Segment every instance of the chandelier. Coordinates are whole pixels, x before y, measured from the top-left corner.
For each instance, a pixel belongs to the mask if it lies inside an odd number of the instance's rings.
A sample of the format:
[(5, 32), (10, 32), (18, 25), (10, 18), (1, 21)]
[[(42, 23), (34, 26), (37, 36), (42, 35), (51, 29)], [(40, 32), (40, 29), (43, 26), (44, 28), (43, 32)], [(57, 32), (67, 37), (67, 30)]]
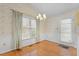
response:
[(47, 16), (46, 18), (46, 14), (41, 14), (39, 13), (36, 17), (36, 19), (41, 21), (42, 20), (46, 20)]

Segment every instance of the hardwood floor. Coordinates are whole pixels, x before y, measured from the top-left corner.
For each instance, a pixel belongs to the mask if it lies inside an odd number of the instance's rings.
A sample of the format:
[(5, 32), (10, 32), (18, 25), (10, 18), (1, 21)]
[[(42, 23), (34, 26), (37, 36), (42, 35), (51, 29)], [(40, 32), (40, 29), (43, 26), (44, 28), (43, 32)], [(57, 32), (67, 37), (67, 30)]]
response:
[(76, 56), (77, 55), (77, 51), (76, 48), (70, 47), (68, 49), (62, 48), (64, 47), (59, 46), (59, 44), (45, 40), (43, 41), (42, 41), (36, 44), (30, 45), (32, 46), (25, 47), (20, 50), (16, 50), (2, 54), (0, 55), (3, 56)]

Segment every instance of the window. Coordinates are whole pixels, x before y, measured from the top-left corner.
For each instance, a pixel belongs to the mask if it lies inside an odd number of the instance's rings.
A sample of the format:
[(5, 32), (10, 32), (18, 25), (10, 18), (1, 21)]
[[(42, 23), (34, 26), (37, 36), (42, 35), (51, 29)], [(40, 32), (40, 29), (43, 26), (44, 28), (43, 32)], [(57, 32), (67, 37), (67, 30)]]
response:
[(23, 16), (22, 21), (22, 40), (27, 39), (36, 38), (36, 20), (33, 19), (28, 17)]
[(61, 41), (69, 43), (73, 42), (72, 41), (72, 19), (63, 19), (65, 20), (61, 20)]

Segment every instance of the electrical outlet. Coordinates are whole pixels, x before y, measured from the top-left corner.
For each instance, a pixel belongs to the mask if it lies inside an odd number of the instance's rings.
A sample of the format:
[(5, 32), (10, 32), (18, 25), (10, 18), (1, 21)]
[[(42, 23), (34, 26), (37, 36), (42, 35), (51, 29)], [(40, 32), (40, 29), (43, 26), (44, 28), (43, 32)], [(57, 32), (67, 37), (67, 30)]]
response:
[(5, 44), (7, 43), (3, 43), (3, 46), (7, 45)]

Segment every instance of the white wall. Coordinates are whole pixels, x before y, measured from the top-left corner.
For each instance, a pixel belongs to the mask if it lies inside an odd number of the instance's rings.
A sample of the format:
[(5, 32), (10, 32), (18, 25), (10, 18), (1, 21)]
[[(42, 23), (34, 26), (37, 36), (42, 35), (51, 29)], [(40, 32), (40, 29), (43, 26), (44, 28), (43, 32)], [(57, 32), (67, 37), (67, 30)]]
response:
[[(77, 46), (76, 41), (77, 43), (77, 40), (74, 36), (73, 40), (73, 43), (71, 44), (67, 44), (60, 41), (60, 35), (59, 37), (60, 31), (59, 32), (60, 28), (60, 22), (59, 24), (60, 20), (61, 20), (69, 18), (73, 18), (71, 19), (76, 20), (74, 19), (75, 17), (75, 12), (74, 11), (70, 11), (72, 12), (65, 13), (55, 17), (50, 18), (47, 20), (46, 27), (47, 31), (46, 32), (48, 36), (48, 38), (46, 38), (50, 41), (55, 42), (62, 44), (60, 43), (67, 45), (73, 46), (76, 47)], [(75, 32), (75, 29), (74, 30)], [(75, 34), (75, 33), (74, 32), (74, 34)]]
[[(0, 54), (6, 52), (10, 51), (11, 50), (15, 49), (16, 46), (14, 45), (15, 41), (15, 40), (12, 39), (12, 17), (11, 19), (12, 15), (11, 9), (13, 9), (20, 12), (24, 13), (29, 16), (34, 17), (35, 17), (36, 14), (29, 5), (29, 8), (27, 5), (19, 4), (18, 5), (16, 4), (11, 5), (13, 4), (10, 5), (6, 4), (0, 4)], [(23, 40), (22, 43), (22, 47), (25, 46), (29, 45), (34, 43), (35, 41), (31, 39), (27, 40)]]
[(43, 40), (47, 40), (47, 36), (48, 37), (46, 33), (46, 29), (47, 31), (46, 27), (47, 29), (46, 22), (47, 18), (44, 22), (44, 20), (40, 21), (40, 29), (39, 27), (40, 31), (39, 29), (40, 33), (40, 41)]
[(12, 24), (11, 18), (11, 14), (10, 10), (4, 7), (1, 7), (0, 5), (0, 53), (7, 52), (5, 51), (11, 50), (12, 46), (11, 48), (12, 38), (12, 30), (11, 29), (12, 25), (11, 22)]

